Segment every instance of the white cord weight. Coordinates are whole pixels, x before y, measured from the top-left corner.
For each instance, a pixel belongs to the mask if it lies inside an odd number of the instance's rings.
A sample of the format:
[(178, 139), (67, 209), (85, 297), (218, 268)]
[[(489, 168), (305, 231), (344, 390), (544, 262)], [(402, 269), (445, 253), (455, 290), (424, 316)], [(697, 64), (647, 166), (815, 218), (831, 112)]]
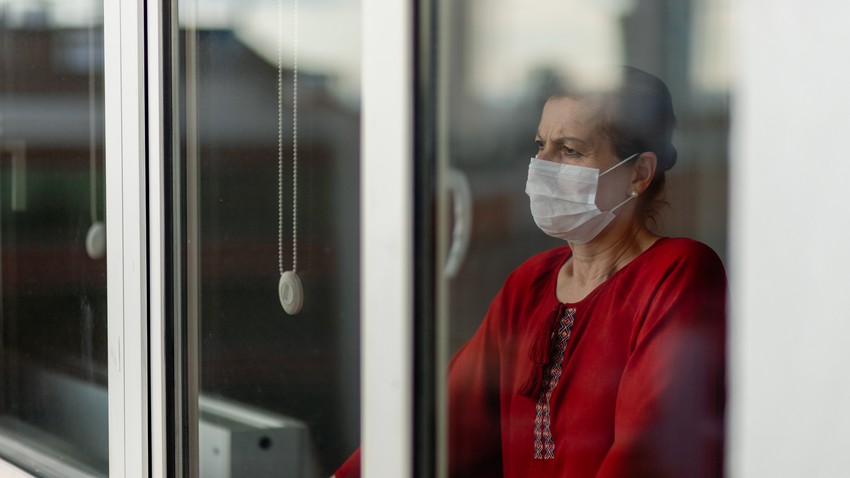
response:
[(299, 276), (293, 271), (286, 271), (281, 275), (278, 288), (279, 295), (281, 304), (285, 312), (291, 315), (296, 315), (301, 311), (303, 304), (303, 289)]
[(86, 237), (85, 244), (87, 253), (90, 258), (94, 260), (100, 259), (104, 257), (106, 252), (106, 229), (104, 223), (96, 220), (89, 228)]
[(102, 259), (106, 254), (106, 231), (105, 224), (97, 219), (97, 180), (96, 157), (96, 122), (94, 52), (94, 18), (88, 30), (88, 74), (89, 128), (89, 158), (90, 206), (91, 224), (87, 232), (85, 242), (86, 251), (89, 257), (94, 260)]

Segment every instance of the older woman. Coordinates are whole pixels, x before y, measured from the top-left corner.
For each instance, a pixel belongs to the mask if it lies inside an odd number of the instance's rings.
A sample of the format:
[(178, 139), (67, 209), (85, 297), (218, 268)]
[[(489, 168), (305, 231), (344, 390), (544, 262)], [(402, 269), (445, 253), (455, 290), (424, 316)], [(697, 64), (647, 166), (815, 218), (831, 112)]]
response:
[[(624, 68), (619, 84), (609, 91), (551, 96), (544, 106), (536, 138), (537, 154), (530, 162), (526, 188), (535, 222), (547, 234), (565, 240), (567, 245), (531, 257), (508, 277), (477, 332), (452, 360), (450, 367), (450, 473), (458, 477), (537, 477), (560, 476), (573, 478), (722, 477), (723, 427), (725, 396), (725, 274), (719, 258), (705, 245), (689, 239), (659, 237), (651, 229), (667, 171), (676, 162), (676, 151), (670, 141), (675, 121), (670, 94), (661, 80), (635, 68)], [(336, 472), (338, 478), (358, 475), (356, 456)]]

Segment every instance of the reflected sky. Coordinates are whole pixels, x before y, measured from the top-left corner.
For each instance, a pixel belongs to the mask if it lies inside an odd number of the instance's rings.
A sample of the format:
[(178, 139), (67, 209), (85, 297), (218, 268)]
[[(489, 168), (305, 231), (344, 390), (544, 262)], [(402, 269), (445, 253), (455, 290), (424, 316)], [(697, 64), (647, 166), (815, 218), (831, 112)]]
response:
[(0, 0), (0, 23), (13, 26), (26, 25), (44, 25), (68, 27), (81, 27), (100, 22), (102, 10), (101, 8), (102, 2), (94, 0)]
[[(635, 8), (636, 0), (467, 0), (465, 11), (458, 9), (452, 14), (464, 14), (464, 29), (451, 33), (464, 38), (450, 38), (449, 48), (464, 48), (465, 68), (464, 88), (484, 99), (498, 101), (515, 97), (529, 84), (531, 74), (544, 68), (551, 69), (583, 88), (617, 80), (611, 68), (624, 62), (622, 19)], [(334, 78), (334, 89), (344, 97), (357, 98), (360, 86), (360, 0), (298, 0), (298, 61), (300, 70)], [(294, 51), (294, 0), (198, 0), (179, 2), (181, 22), (193, 16), (198, 27), (232, 29), (248, 47), (271, 64), (277, 64), (278, 40), (281, 45), (283, 67), (291, 68)], [(731, 74), (728, 53), (731, 9), (729, 0), (692, 0), (691, 82), (704, 92), (728, 92)], [(5, 15), (5, 24), (40, 21), (54, 25), (85, 26), (93, 20), (101, 22), (100, 1), (84, 0), (0, 0), (0, 15)]]
[(523, 85), (529, 84), (529, 72), (544, 68), (551, 69), (582, 87), (601, 86), (616, 79), (612, 72), (623, 60), (621, 18), (631, 10), (633, 1), (627, 0), (586, 1), (582, 0), (539, 0), (533, 3), (526, 0), (474, 0), (471, 4), (470, 19), (486, 19), (486, 21), (475, 20), (474, 28), (468, 29), (470, 51), (466, 54), (470, 63), (468, 71), (470, 84), (465, 86), (479, 92), (482, 97), (495, 100), (519, 94)]

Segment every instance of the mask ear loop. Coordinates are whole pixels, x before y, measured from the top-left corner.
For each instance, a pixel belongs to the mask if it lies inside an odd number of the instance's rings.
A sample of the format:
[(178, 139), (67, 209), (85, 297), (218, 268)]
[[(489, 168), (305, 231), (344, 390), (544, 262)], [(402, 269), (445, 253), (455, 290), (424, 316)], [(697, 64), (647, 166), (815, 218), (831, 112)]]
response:
[[(624, 205), (632, 199), (637, 197), (640, 194), (633, 190), (629, 194), (627, 198), (613, 208), (608, 211), (612, 213)], [(638, 156), (641, 153), (636, 153), (623, 160), (618, 163), (599, 175), (600, 177), (634, 158)]]
[(624, 205), (631, 200), (637, 197), (638, 195), (637, 191), (632, 191), (626, 199), (617, 205), (608, 212), (612, 213), (617, 209)]
[(617, 168), (623, 164), (638, 156), (642, 153), (636, 153), (624, 159), (617, 164), (613, 166), (607, 170), (599, 174), (600, 177), (605, 174)]

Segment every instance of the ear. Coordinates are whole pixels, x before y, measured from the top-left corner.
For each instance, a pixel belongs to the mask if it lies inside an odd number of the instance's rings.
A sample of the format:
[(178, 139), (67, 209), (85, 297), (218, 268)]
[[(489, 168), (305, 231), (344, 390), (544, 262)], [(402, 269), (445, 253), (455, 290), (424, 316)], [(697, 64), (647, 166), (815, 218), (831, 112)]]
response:
[(635, 160), (633, 169), (631, 182), (632, 190), (640, 194), (646, 190), (654, 177), (657, 164), (657, 156), (652, 152), (643, 152)]

